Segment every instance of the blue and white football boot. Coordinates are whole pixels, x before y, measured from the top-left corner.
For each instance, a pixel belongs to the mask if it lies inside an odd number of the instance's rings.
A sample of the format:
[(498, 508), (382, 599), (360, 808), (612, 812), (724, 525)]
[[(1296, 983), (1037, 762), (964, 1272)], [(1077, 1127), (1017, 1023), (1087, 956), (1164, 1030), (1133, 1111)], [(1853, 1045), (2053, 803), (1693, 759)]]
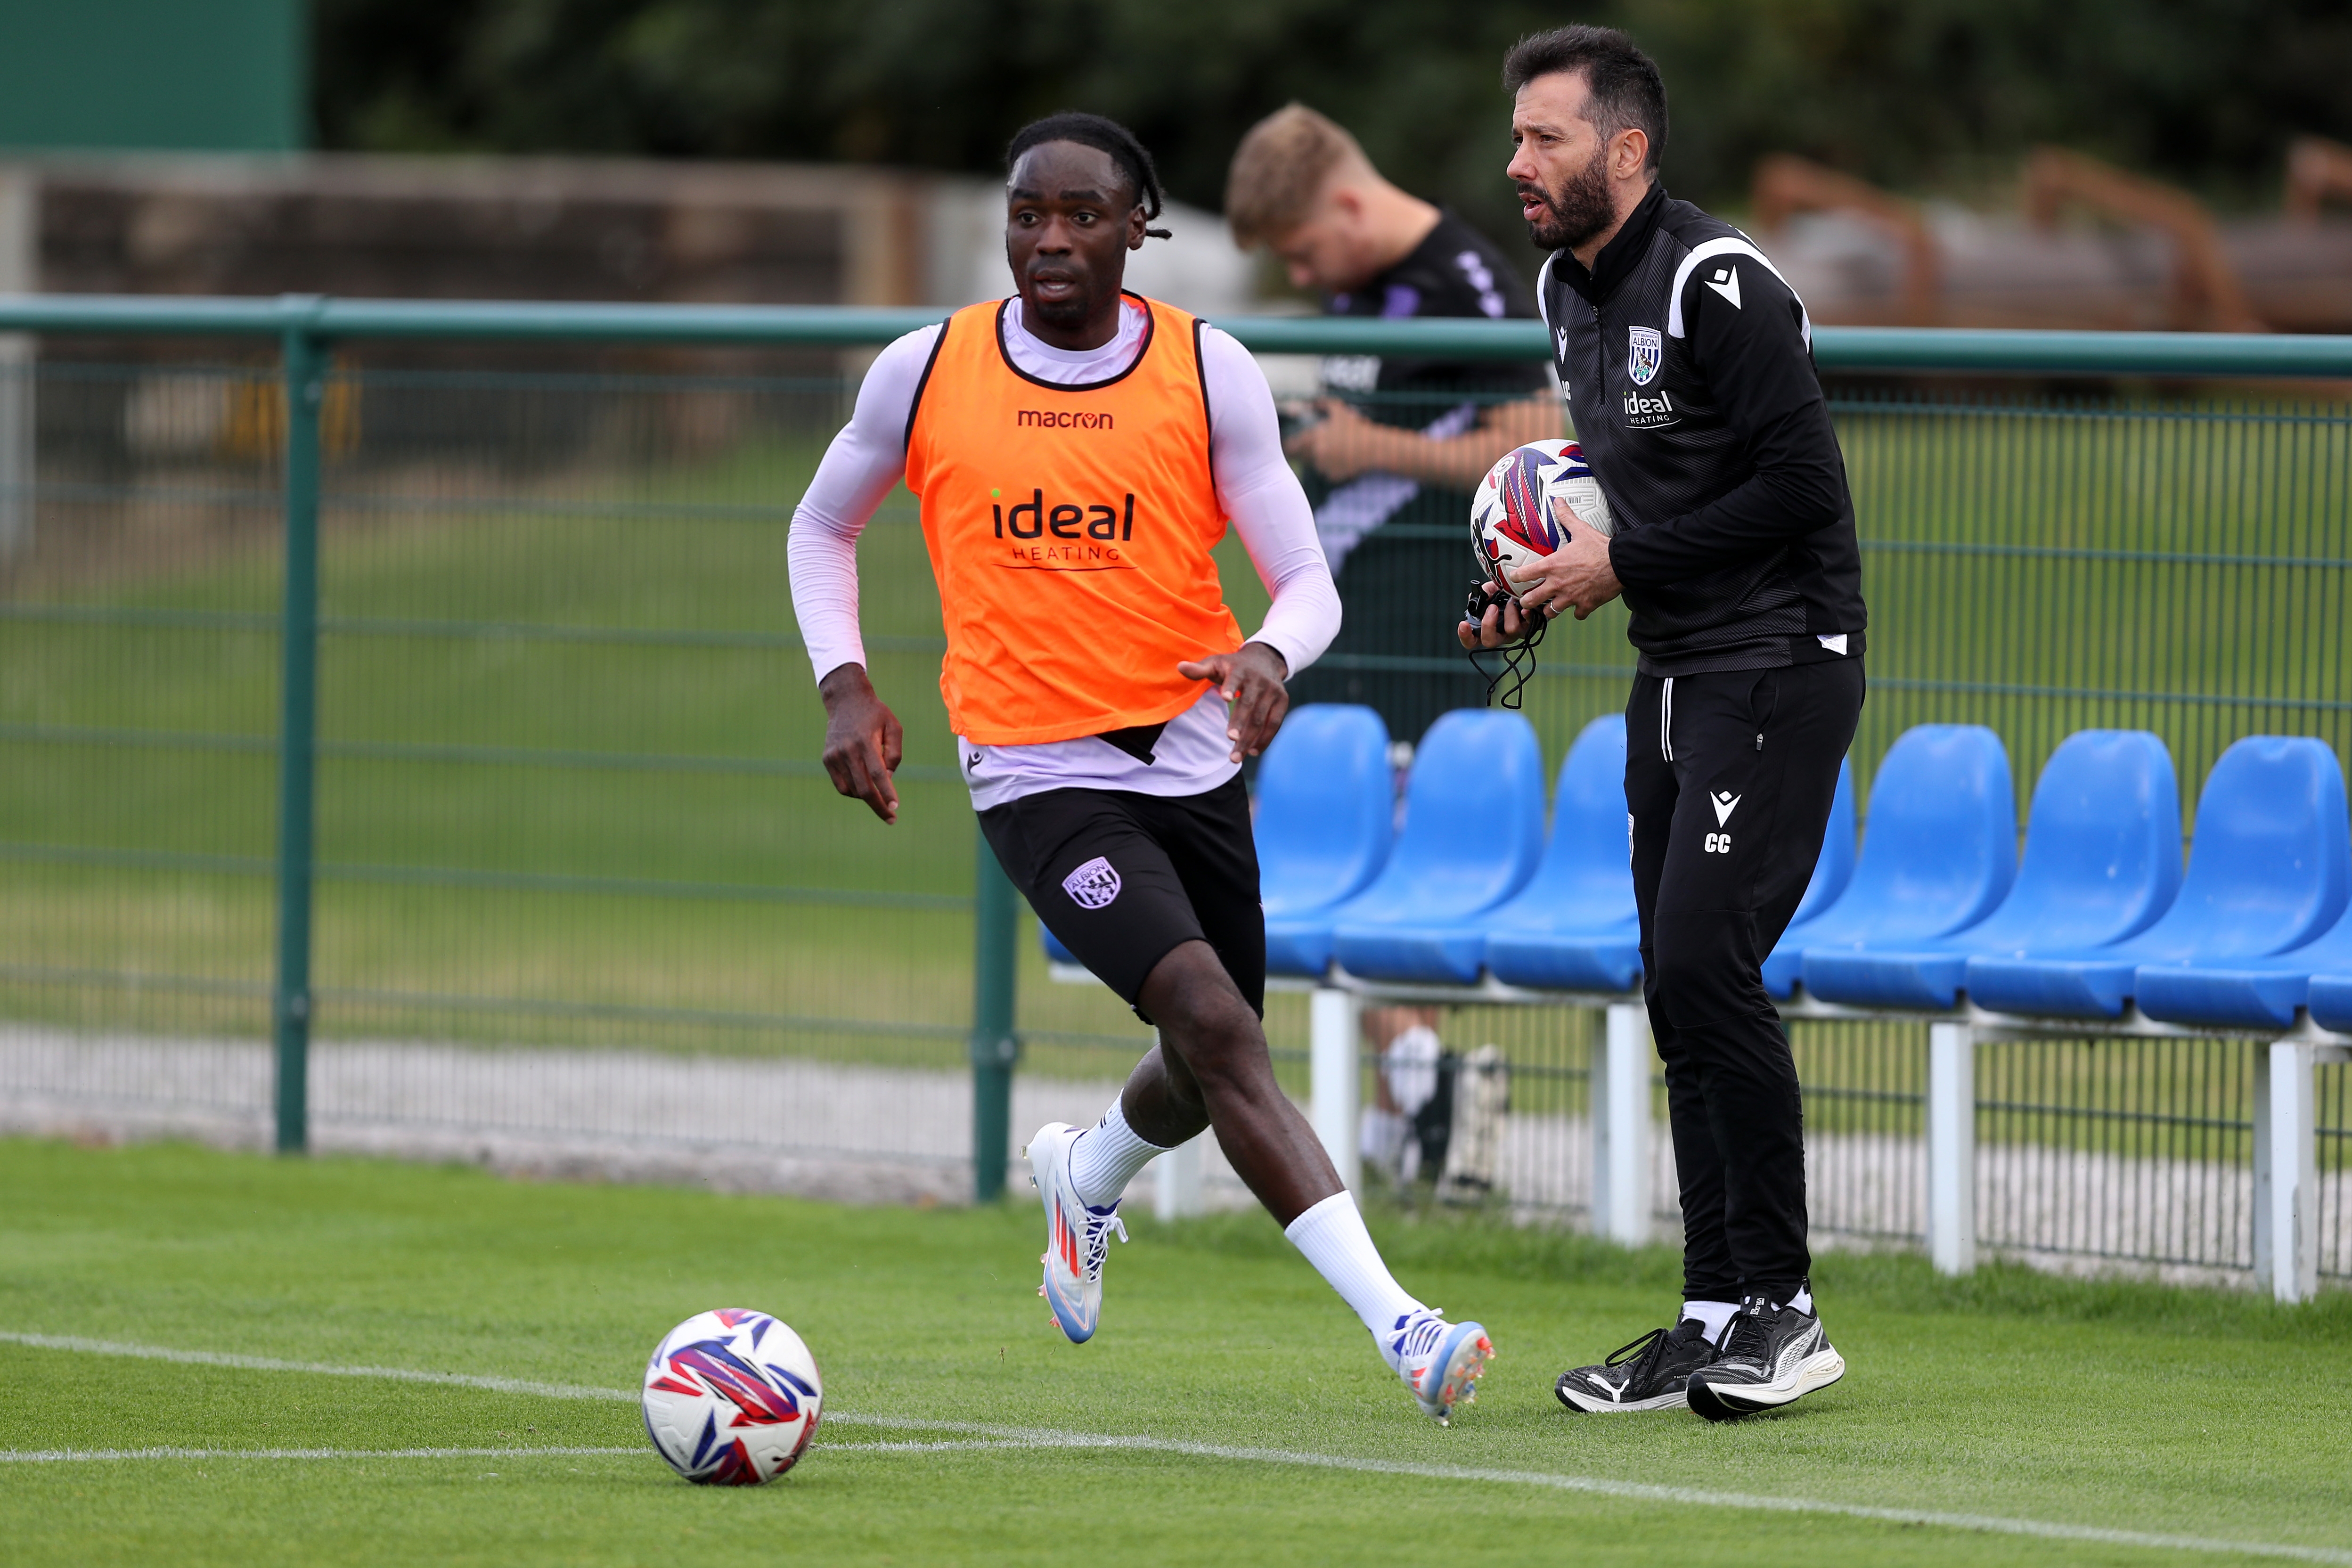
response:
[(1476, 1382), (1496, 1352), (1484, 1326), (1473, 1321), (1452, 1325), (1434, 1308), (1423, 1310), (1400, 1317), (1382, 1349), (1425, 1415), (1446, 1426), (1456, 1405), (1475, 1402)]
[(1117, 1202), (1100, 1208), (1087, 1205), (1078, 1195), (1069, 1174), (1069, 1151), (1083, 1130), (1055, 1121), (1040, 1129), (1025, 1148), (1048, 1224), (1047, 1248), (1041, 1258), (1044, 1272), (1039, 1293), (1047, 1300), (1058, 1327), (1072, 1343), (1084, 1343), (1095, 1334), (1099, 1322), (1102, 1291), (1101, 1276), (1112, 1231), (1124, 1242), (1128, 1239)]

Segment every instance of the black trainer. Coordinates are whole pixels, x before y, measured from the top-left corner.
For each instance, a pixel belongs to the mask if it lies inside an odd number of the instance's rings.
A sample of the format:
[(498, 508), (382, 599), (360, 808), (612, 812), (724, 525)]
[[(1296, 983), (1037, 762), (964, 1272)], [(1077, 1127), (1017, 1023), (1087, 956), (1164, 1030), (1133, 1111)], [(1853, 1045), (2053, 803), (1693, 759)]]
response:
[(1717, 1352), (1698, 1319), (1685, 1319), (1672, 1329), (1659, 1328), (1612, 1352), (1602, 1364), (1576, 1368), (1563, 1373), (1555, 1388), (1558, 1398), (1571, 1411), (1592, 1413), (1650, 1411), (1685, 1408), (1685, 1384), (1693, 1373), (1716, 1362)]
[(1761, 1297), (1748, 1297), (1728, 1327), (1721, 1350), (1713, 1363), (1691, 1374), (1685, 1389), (1689, 1409), (1714, 1422), (1783, 1406), (1843, 1377), (1847, 1366), (1827, 1340), (1818, 1317), (1791, 1306), (1776, 1307)]

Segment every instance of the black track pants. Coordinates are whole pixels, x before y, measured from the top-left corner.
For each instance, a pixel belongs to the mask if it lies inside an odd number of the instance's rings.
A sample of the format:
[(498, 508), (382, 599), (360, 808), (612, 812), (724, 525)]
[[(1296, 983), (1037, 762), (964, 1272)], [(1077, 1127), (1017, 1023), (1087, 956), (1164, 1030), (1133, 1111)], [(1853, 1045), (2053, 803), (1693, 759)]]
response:
[(1854, 734), (1866, 684), (1859, 658), (1766, 670), (1636, 679), (1629, 705), (1626, 787), (1647, 1009), (1665, 1074), (1685, 1226), (1686, 1298), (1736, 1301), (1751, 1293), (1785, 1302), (1809, 1271), (1801, 1100), (1790, 1047), (1759, 972), (1811, 881), (1833, 801), (1838, 767)]

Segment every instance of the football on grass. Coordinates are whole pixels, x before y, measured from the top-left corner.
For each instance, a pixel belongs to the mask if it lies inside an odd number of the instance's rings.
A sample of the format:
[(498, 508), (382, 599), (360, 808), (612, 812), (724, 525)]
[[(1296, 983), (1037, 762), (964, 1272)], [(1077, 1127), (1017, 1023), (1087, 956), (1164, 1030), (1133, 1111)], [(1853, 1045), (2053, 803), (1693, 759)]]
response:
[(793, 1330), (771, 1315), (744, 1309), (721, 1309), (697, 1314), (670, 1331), (656, 1348), (646, 1368), (641, 1398), (645, 1422), (655, 1448), (683, 1478), (701, 1485), (759, 1485), (786, 1472), (798, 1461), (818, 1425), (822, 1398), (820, 1373), (805, 1344)]
[(1474, 497), (1471, 520), (1475, 549), (1483, 575), (1516, 596), (1521, 574), (1565, 543), (1569, 531), (1552, 502), (1559, 500), (1599, 534), (1609, 537), (1613, 528), (1606, 499), (1578, 442), (1548, 439), (1518, 447), (1500, 458), (1482, 479)]

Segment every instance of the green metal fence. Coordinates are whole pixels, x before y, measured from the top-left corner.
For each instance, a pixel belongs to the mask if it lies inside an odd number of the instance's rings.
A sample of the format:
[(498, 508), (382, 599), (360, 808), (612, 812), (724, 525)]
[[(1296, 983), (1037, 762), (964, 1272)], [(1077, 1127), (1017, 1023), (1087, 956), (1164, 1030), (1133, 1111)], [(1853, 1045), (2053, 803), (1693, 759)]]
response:
[[(904, 1074), (971, 1071), (971, 1121), (948, 1150), (932, 1121), (902, 1129), (908, 1156), (975, 1162), (983, 1195), (1000, 1181), (1014, 1056), (1024, 1085), (1117, 1078), (1149, 1036), (1098, 990), (1047, 984), (1028, 924), (974, 835), (935, 693), (939, 616), (908, 497), (889, 503), (862, 546), (865, 614), (877, 682), (908, 723), (905, 822), (887, 830), (834, 795), (817, 763), (823, 723), (789, 608), (783, 530), (855, 381), (635, 365), (599, 373), (421, 369), (381, 358), (388, 344), (856, 349), (936, 318), (918, 311), (52, 298), (0, 301), (0, 331), (36, 333), (44, 351), (0, 364), (0, 1018), (28, 1039), (120, 1037), (124, 1100), (177, 1072), (135, 1052), (165, 1037), (218, 1046), (172, 1093), (243, 1105), (267, 1036), (276, 1142), (302, 1147), (307, 1108), (356, 1090), (304, 1084), (313, 1043), (435, 1042), (451, 1086), (499, 1047), (626, 1052), (718, 1076), (641, 1091), (724, 1096), (726, 1063), (754, 1058)], [(2152, 728), (2174, 748), (2187, 800), (2229, 741), (2259, 731), (2312, 733), (2352, 750), (2344, 586), (2352, 548), (2352, 406), (2321, 378), (2352, 376), (2346, 340), (1822, 330), (1818, 338), (1861, 515), (1874, 623), (1859, 782), (1901, 728), (1927, 720), (1985, 721), (2009, 741), (2021, 795), (2063, 735), (2093, 723)], [(1887, 1140), (1915, 1127), (1912, 1026), (1801, 1025), (1819, 1127)], [(1539, 359), (1543, 336), (1531, 325), (1282, 320), (1227, 323), (1259, 352)], [(1555, 763), (1582, 722), (1622, 705), (1631, 656), (1618, 610), (1554, 629), (1527, 708)], [(1584, 1019), (1465, 1009), (1454, 1025), (1507, 1045), (1530, 1117), (1581, 1114)], [(1278, 996), (1268, 1019), (1278, 1047), (1304, 1044), (1304, 1003)], [(1263, 595), (1229, 542), (1228, 591), (1247, 623)], [(1903, 1201), (1847, 1228), (1900, 1236)], [(565, 1112), (546, 1079), (500, 1089)], [(784, 1142), (835, 1148), (816, 1124)], [(2235, 1100), (2198, 1115), (2242, 1121)], [(1433, 618), (1459, 592), (1432, 584)]]

